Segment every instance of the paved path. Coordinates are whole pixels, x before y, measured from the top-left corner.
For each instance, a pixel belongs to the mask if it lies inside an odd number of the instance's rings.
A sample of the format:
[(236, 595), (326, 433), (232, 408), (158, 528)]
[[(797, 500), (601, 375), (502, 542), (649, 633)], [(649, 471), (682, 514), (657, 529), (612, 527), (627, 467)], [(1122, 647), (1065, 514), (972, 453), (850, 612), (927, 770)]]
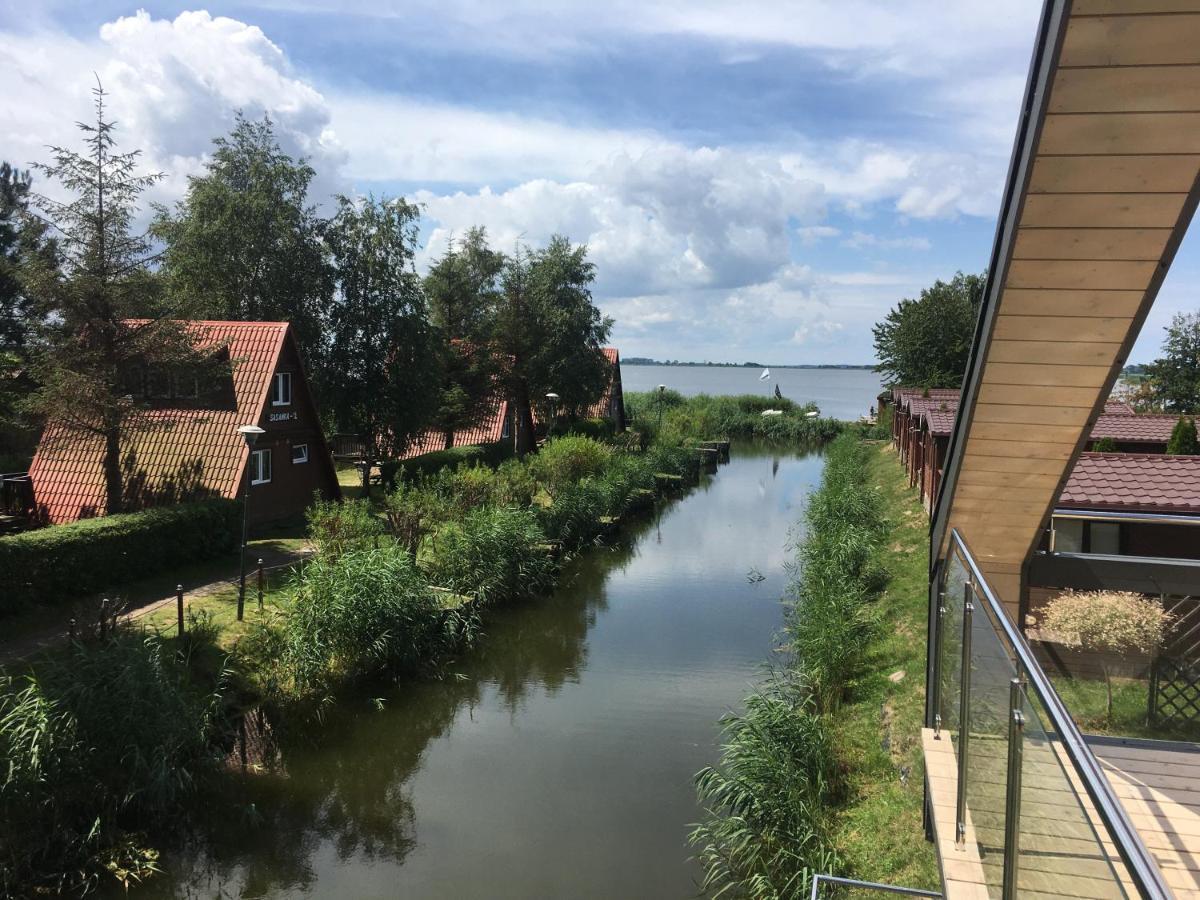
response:
[[(26, 634), (11, 642), (5, 641), (0, 648), (0, 666), (5, 666), (25, 659), (67, 638), (72, 609), (69, 604), (62, 604), (63, 623)], [(314, 549), (307, 545), (297, 550), (250, 546), (247, 561), (247, 593), (255, 591), (254, 577), (257, 560), (261, 557), (267, 570), (293, 564), (312, 555)], [(211, 580), (190, 582), (185, 579), (183, 584), (187, 599), (203, 598), (238, 584), (240, 573), (239, 569), (232, 569), (228, 575)], [(156, 597), (150, 596), (121, 614), (121, 621), (134, 621), (176, 601), (176, 592), (172, 590), (164, 595)]]

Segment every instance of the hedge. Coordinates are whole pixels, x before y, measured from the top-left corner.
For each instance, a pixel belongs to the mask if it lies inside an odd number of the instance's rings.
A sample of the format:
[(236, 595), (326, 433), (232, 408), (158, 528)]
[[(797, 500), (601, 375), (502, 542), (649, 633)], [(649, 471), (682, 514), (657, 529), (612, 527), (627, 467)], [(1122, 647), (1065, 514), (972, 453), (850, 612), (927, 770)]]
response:
[(33, 605), (47, 605), (75, 599), (109, 586), (133, 581), (187, 564), (210, 559), (237, 550), (242, 506), (235, 500), (216, 499), (84, 520), (0, 538), (0, 616)]

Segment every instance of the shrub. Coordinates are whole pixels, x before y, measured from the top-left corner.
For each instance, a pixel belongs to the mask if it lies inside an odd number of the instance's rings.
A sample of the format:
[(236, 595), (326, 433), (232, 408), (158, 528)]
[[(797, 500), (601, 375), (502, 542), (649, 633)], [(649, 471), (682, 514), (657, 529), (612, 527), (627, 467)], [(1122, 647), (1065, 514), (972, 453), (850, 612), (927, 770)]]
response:
[(710, 895), (776, 899), (808, 896), (813, 873), (835, 871), (837, 864), (829, 838), (827, 808), (835, 801), (838, 790), (838, 774), (831, 737), (802, 686), (780, 680), (747, 699), (745, 714), (728, 716), (722, 721), (727, 739), (719, 766), (703, 770), (697, 777), (698, 792), (706, 814), (706, 820), (689, 835), (706, 870), (701, 891)]
[(553, 434), (570, 434), (588, 437), (601, 441), (608, 441), (614, 436), (615, 430), (614, 424), (610, 419), (597, 417), (584, 419), (570, 420), (558, 423), (554, 430)]
[(1097, 440), (1092, 448), (1093, 452), (1118, 452), (1118, 447), (1115, 440), (1110, 437), (1105, 437)]
[(369, 501), (362, 499), (341, 502), (318, 500), (308, 509), (306, 514), (310, 537), (320, 555), (334, 560), (351, 549), (377, 546), (385, 531), (383, 522), (372, 511)]
[(1180, 417), (1173, 429), (1168, 442), (1166, 453), (1174, 455), (1197, 455), (1200, 451), (1195, 420), (1187, 417)]
[(389, 530), (401, 546), (405, 547), (412, 558), (416, 559), (422, 539), (447, 517), (449, 506), (445, 498), (423, 481), (419, 484), (400, 483), (385, 499), (385, 510)]
[(492, 502), (495, 485), (495, 475), (493, 470), (481, 465), (471, 465), (461, 464), (447, 479), (447, 490), (459, 510), (465, 511)]
[(0, 593), (0, 615), (34, 604), (49, 604), (76, 599), (111, 585), (126, 583), (191, 563), (212, 559), (236, 551), (241, 527), (241, 505), (236, 501), (217, 499), (84, 520), (0, 538), (0, 572), (4, 573), (3, 589)]
[[(1095, 592), (1078, 592), (1068, 590), (1053, 598), (1046, 606), (1043, 622), (1045, 629), (1055, 633), (1068, 646), (1102, 654), (1109, 652), (1120, 654), (1136, 653), (1153, 654), (1159, 648), (1172, 618), (1157, 601), (1136, 593), (1099, 591)], [(1107, 715), (1111, 718), (1113, 699), (1111, 678), (1106, 657), (1101, 657), (1107, 692)]]
[(448, 524), (437, 534), (435, 555), (430, 568), (431, 578), (439, 585), (464, 594), (473, 594), (484, 604), (509, 601), (523, 595), (540, 593), (553, 585), (557, 569), (545, 546), (546, 539), (533, 512), (529, 510), (497, 507), (481, 507), (467, 513), (460, 521)]
[(600, 473), (608, 463), (613, 453), (613, 449), (589, 437), (570, 435), (547, 441), (530, 464), (533, 476), (553, 498), (568, 487), (586, 477)]
[(0, 676), (0, 792), (0, 895), (31, 895), (34, 883), (53, 894), (88, 890), (114, 864), (134, 880), (154, 870), (155, 850), (144, 845), (142, 835), (162, 830), (204, 773), (214, 769), (220, 755), (213, 751), (220, 694), (201, 695), (187, 679), (187, 665), (158, 638), (120, 628), (111, 638), (97, 645), (79, 645), (38, 663), (34, 674), (22, 677)]
[(527, 465), (522, 460), (510, 459), (500, 464), (496, 471), (494, 485), (493, 502), (498, 505), (524, 508), (530, 506), (536, 493), (537, 484)]
[(412, 673), (440, 656), (447, 641), (439, 599), (419, 573), (406, 550), (391, 542), (376, 547), (355, 546), (332, 558), (320, 556), (305, 566), (296, 582), (294, 606), (285, 620), (282, 666), (284, 676), (278, 682), (299, 697), (321, 697), (337, 683), (389, 672)]

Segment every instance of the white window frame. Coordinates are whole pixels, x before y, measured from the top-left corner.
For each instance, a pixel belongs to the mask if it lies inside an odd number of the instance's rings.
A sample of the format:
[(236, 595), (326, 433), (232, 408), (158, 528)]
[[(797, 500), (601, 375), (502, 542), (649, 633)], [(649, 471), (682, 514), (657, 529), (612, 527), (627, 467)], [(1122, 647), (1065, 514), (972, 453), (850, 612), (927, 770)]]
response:
[[(310, 458), (309, 451), (309, 445), (306, 443), (291, 444), (291, 462), (294, 464), (303, 464), (308, 463)], [(297, 458), (297, 450), (302, 451), (302, 458)]]
[[(271, 402), (271, 406), (291, 406), (293, 398), (293, 380), (291, 372), (276, 372), (274, 375)], [(286, 385), (286, 399), (282, 399), (284, 395), (283, 385)]]
[[(257, 485), (270, 483), (273, 475), (271, 449), (258, 449), (251, 452), (250, 464), (251, 485)], [(266, 477), (263, 477), (264, 469)]]

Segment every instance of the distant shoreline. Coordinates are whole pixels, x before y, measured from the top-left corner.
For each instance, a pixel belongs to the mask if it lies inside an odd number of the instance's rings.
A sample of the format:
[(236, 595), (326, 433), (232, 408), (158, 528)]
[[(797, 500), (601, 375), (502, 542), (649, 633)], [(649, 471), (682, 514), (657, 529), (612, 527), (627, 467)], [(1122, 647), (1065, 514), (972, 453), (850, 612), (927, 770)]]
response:
[(846, 364), (778, 364), (772, 363), (764, 364), (752, 362), (738, 363), (662, 361), (636, 357), (628, 357), (621, 360), (621, 365), (640, 366), (738, 368), (753, 369), (774, 368), (783, 369), (815, 369), (838, 370), (864, 370), (873, 371), (876, 367), (872, 365)]

